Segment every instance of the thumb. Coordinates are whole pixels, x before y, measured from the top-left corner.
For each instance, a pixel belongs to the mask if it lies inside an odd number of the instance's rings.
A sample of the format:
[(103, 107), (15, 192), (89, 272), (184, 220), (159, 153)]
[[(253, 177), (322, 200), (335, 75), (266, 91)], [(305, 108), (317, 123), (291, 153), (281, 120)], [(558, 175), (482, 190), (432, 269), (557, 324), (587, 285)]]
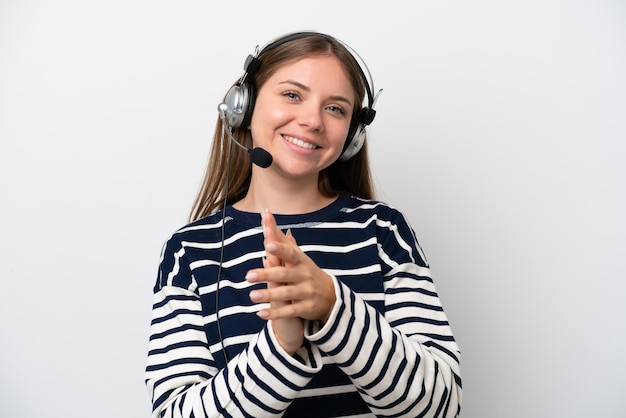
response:
[(288, 229), (286, 233), (286, 237), (290, 240), (289, 241), (295, 244), (297, 244), (296, 240), (291, 231), (291, 229)]

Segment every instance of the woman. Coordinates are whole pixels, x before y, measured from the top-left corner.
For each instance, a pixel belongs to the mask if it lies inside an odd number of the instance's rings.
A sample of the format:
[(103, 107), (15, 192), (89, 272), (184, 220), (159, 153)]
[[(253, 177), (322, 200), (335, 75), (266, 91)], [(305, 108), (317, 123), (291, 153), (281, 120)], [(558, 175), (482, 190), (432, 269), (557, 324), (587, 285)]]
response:
[[(429, 274), (429, 266), (404, 215), (373, 197), (364, 131), (374, 117), (372, 88), (367, 69), (347, 46), (329, 35), (304, 32), (281, 37), (247, 60), (245, 74), (227, 93), (221, 112), (203, 185), (192, 210), (191, 223), (174, 233), (165, 244), (156, 283), (146, 381), (151, 392), (154, 417), (246, 416), (255, 417), (407, 416), (453, 417), (459, 414), (462, 396), (458, 349)], [(251, 163), (245, 149), (253, 149)]]

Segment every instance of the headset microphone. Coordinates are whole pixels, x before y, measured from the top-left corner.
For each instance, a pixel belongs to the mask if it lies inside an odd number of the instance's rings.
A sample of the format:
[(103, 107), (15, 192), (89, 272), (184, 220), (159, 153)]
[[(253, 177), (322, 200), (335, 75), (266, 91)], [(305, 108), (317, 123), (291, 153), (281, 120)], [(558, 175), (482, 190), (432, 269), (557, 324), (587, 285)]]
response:
[(253, 148), (251, 149), (246, 147), (237, 141), (227, 127), (227, 126), (231, 126), (227, 123), (226, 116), (226, 112), (228, 105), (222, 102), (218, 107), (219, 114), (222, 121), (223, 129), (231, 141), (232, 141), (238, 146), (246, 151), (250, 154), (250, 158), (253, 163), (262, 168), (268, 168), (272, 163), (273, 159), (270, 153), (262, 148)]

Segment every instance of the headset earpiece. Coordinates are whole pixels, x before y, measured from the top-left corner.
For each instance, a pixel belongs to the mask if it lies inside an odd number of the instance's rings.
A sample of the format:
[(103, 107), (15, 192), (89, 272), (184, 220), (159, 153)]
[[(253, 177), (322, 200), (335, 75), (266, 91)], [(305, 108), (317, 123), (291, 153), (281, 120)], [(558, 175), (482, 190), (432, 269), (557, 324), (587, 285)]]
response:
[(254, 105), (256, 99), (256, 95), (254, 87), (251, 83), (244, 81), (243, 83), (232, 86), (227, 93), (224, 100), (225, 108), (225, 115), (229, 126), (233, 128), (246, 127), (249, 125)]
[(350, 128), (346, 141), (342, 155), (339, 157), (343, 161), (348, 160), (358, 153), (364, 144), (366, 136), (366, 128), (374, 119), (376, 112), (374, 109), (367, 107), (363, 107)]
[(250, 123), (256, 98), (256, 91), (253, 84), (247, 81), (248, 77), (257, 71), (261, 63), (259, 59), (253, 55), (249, 55), (244, 64), (244, 68), (245, 72), (237, 84), (231, 87), (227, 93), (224, 100), (225, 107), (224, 111), (226, 119), (231, 128), (247, 127)]

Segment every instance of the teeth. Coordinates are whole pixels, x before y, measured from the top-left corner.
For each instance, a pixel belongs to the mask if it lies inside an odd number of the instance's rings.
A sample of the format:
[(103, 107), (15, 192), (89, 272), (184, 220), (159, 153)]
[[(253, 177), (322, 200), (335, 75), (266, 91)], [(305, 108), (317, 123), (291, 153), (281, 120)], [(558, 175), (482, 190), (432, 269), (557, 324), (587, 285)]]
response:
[(285, 140), (293, 144), (303, 148), (310, 149), (314, 149), (318, 147), (313, 144), (309, 143), (308, 143), (296, 138), (288, 136), (283, 136)]

